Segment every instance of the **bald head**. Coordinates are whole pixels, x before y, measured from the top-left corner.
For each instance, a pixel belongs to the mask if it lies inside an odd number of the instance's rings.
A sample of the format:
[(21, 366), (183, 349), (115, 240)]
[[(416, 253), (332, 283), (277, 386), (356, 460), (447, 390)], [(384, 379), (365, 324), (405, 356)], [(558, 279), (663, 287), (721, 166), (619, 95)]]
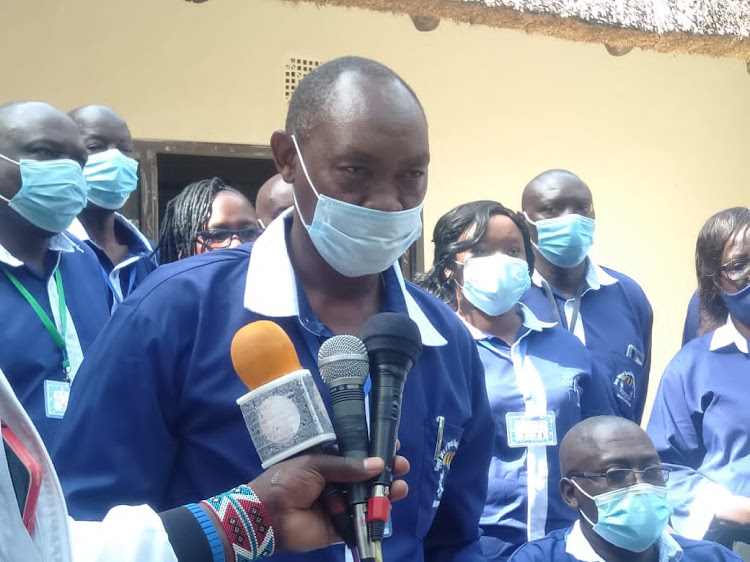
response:
[(524, 189), (522, 196), (522, 210), (527, 211), (536, 207), (540, 201), (547, 202), (573, 198), (592, 201), (592, 195), (588, 186), (576, 175), (566, 170), (554, 169), (543, 172), (531, 180)]
[(638, 425), (628, 419), (616, 416), (596, 416), (582, 421), (569, 430), (562, 440), (559, 453), (561, 472), (563, 476), (579, 471), (590, 472), (599, 472), (605, 470), (608, 464), (616, 460), (626, 459), (631, 454), (655, 457), (658, 464), (658, 457), (651, 439)]
[(133, 152), (133, 143), (131, 134), (126, 122), (119, 114), (109, 107), (101, 105), (88, 105), (75, 109), (68, 114), (74, 120), (79, 129), (86, 147), (90, 154), (101, 152), (111, 149), (117, 149), (124, 154), (129, 155)]
[(86, 157), (79, 132), (74, 122), (62, 112), (47, 103), (35, 101), (7, 103), (0, 106), (0, 153), (16, 161), (22, 158), (45, 160), (60, 158), (69, 158), (84, 164)]
[(264, 183), (261, 187), (257, 195), (255, 206), (257, 215), (265, 228), (280, 214), (286, 209), (294, 205), (293, 196), (292, 185), (284, 181), (280, 174), (276, 174)]
[(298, 85), (290, 101), (286, 123), (286, 132), (295, 135), (301, 143), (306, 141), (315, 127), (322, 119), (337, 115), (351, 117), (373, 100), (365, 100), (361, 94), (362, 79), (369, 79), (381, 85), (390, 83), (395, 94), (390, 101), (401, 103), (397, 92), (405, 93), (409, 103), (417, 107), (424, 118), (423, 109), (416, 95), (409, 85), (396, 73), (386, 66), (371, 59), (350, 56), (334, 59), (309, 72)]

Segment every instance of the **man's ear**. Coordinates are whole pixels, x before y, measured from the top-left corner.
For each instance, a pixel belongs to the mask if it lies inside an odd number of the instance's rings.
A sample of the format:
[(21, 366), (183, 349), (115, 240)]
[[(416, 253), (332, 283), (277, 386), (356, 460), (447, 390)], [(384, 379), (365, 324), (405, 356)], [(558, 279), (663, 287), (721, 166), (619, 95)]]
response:
[(575, 486), (569, 478), (563, 476), (559, 483), (560, 492), (563, 499), (567, 506), (573, 509), (579, 509), (579, 504), (576, 492), (577, 491)]
[(286, 183), (294, 183), (294, 176), (296, 168), (296, 152), (294, 144), (290, 135), (283, 130), (277, 130), (272, 135), (270, 143), (275, 165), (278, 172)]

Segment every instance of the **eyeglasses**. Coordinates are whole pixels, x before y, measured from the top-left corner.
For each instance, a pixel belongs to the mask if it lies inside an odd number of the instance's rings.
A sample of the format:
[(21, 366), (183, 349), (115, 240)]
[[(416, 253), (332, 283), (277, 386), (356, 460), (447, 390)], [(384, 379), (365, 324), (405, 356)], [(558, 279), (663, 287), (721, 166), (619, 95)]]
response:
[(263, 230), (262, 228), (256, 226), (240, 229), (211, 229), (198, 232), (197, 236), (202, 244), (210, 249), (217, 249), (226, 248), (230, 245), (233, 238), (236, 237), (243, 243), (253, 242), (262, 234)]
[(668, 481), (671, 470), (672, 469), (663, 465), (653, 465), (642, 470), (628, 469), (612, 469), (602, 473), (580, 472), (574, 472), (569, 474), (570, 477), (597, 478), (606, 478), (608, 487), (617, 488), (626, 487), (636, 484), (637, 480), (636, 474), (640, 474), (644, 482), (654, 485), (663, 486)]
[(722, 265), (720, 269), (730, 282), (737, 282), (750, 280), (750, 258), (739, 258)]

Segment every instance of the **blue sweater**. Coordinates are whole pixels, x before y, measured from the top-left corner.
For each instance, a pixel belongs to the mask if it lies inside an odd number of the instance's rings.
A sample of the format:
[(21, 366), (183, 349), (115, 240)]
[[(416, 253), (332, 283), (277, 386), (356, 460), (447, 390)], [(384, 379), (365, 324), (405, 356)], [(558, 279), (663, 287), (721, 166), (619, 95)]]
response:
[[(583, 562), (566, 551), (566, 536), (569, 529), (561, 529), (552, 532), (543, 539), (526, 544), (517, 550), (510, 558), (510, 562)], [(660, 552), (659, 562), (742, 562), (741, 558), (722, 546), (708, 541), (695, 541), (676, 535), (671, 536), (682, 551), (682, 557), (679, 556), (679, 550), (671, 553)]]
[[(116, 310), (109, 325), (85, 361), (73, 390), (60, 446), (52, 452), (74, 518), (100, 519), (111, 505), (146, 503), (160, 511), (207, 497), (252, 479), (263, 471), (235, 400), (248, 391), (233, 369), (230, 356), (230, 340), (241, 326), (264, 317), (245, 307), (250, 251), (259, 255), (271, 228), (254, 244), (213, 252), (160, 267)], [(383, 310), (407, 312), (407, 298), (414, 302), (448, 343), (426, 347), (406, 380), (399, 436), (403, 454), (411, 461), (408, 498), (393, 505), (392, 517), (394, 535), (383, 542), (385, 560), (482, 560), (478, 521), (484, 502), (493, 431), (481, 363), (470, 335), (452, 311), (441, 302), (409, 283), (403, 293), (393, 268), (384, 273)], [(329, 394), (318, 373), (316, 361), (320, 343), (332, 335), (313, 312), (303, 292), (298, 292), (298, 313), (273, 317), (292, 340), (302, 365), (312, 372), (326, 404)], [(282, 286), (288, 286), (291, 268), (282, 239), (264, 263), (249, 267), (270, 289), (261, 300), (273, 302)], [(278, 556), (279, 560), (341, 560), (344, 548), (339, 545), (304, 555)], [(444, 417), (444, 432), (437, 442), (440, 416)]]
[[(62, 354), (52, 337), (30, 305), (5, 274), (0, 271), (0, 306), (2, 310), (0, 356), (0, 368), (5, 374), (18, 398), (28, 413), (47, 447), (54, 447), (62, 419), (47, 417), (45, 405), (45, 381), (65, 381), (62, 366)], [(34, 297), (51, 320), (58, 311), (58, 302), (51, 303), (47, 285), (54, 284), (53, 274), (59, 265), (66, 303), (72, 322), (67, 331), (76, 330), (81, 350), (85, 354), (109, 318), (106, 287), (100, 274), (96, 256), (84, 243), (70, 236), (53, 237), (52, 247), (62, 248), (48, 250), (44, 276), (40, 277), (25, 265), (4, 265)]]
[[(650, 367), (653, 312), (645, 294), (639, 285), (627, 276), (610, 269), (597, 267), (589, 260), (587, 276), (583, 283), (578, 322), (582, 324), (585, 336), (585, 345), (591, 354), (594, 373), (603, 378), (605, 386), (609, 388), (617, 408), (616, 413), (640, 423), (646, 399)], [(541, 321), (555, 322), (557, 317), (540, 282), (540, 277), (535, 273), (534, 282), (523, 298), (523, 303), (527, 305)], [(571, 306), (574, 298), (567, 299), (552, 287), (552, 292), (563, 327), (567, 329), (568, 324), (564, 310), (566, 305)]]
[[(524, 323), (513, 350), (496, 337), (475, 335), (484, 368), (491, 409), (495, 422), (496, 433), (489, 476), (487, 500), (481, 521), (483, 531), (482, 548), (488, 560), (505, 560), (520, 545), (527, 541), (527, 532), (539, 537), (554, 529), (566, 527), (575, 520), (576, 514), (565, 505), (559, 491), (559, 444), (569, 429), (581, 420), (594, 415), (613, 415), (610, 395), (601, 378), (592, 376), (589, 352), (574, 336), (558, 326), (540, 322), (523, 306)], [(554, 412), (556, 421), (557, 445), (544, 447), (516, 448), (508, 446), (507, 412), (525, 412), (525, 404), (519, 381), (537, 375), (543, 386), (547, 410)], [(534, 509), (529, 519), (528, 464), (532, 455), (543, 455), (548, 473), (532, 484), (536, 502), (542, 504), (541, 509)], [(516, 367), (512, 355), (516, 356)]]
[(675, 509), (672, 524), (677, 531), (693, 538), (702, 538), (713, 516), (715, 505), (728, 493), (750, 496), (750, 383), (750, 357), (747, 352), (747, 341), (728, 323), (714, 331), (692, 340), (680, 350), (668, 365), (661, 379), (647, 430), (663, 462), (673, 465), (674, 469), (668, 482), (670, 499)]

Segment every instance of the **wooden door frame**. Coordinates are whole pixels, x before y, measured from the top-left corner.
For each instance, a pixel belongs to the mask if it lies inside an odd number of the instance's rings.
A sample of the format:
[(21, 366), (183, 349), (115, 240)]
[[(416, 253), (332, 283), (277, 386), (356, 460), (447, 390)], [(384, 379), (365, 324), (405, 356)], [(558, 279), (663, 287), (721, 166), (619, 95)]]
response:
[(152, 240), (157, 240), (159, 228), (158, 203), (158, 179), (157, 157), (162, 154), (229, 157), (259, 159), (272, 159), (272, 153), (270, 147), (265, 145), (259, 145), (160, 140), (150, 139), (134, 139), (134, 156), (140, 163), (140, 226), (143, 233)]

